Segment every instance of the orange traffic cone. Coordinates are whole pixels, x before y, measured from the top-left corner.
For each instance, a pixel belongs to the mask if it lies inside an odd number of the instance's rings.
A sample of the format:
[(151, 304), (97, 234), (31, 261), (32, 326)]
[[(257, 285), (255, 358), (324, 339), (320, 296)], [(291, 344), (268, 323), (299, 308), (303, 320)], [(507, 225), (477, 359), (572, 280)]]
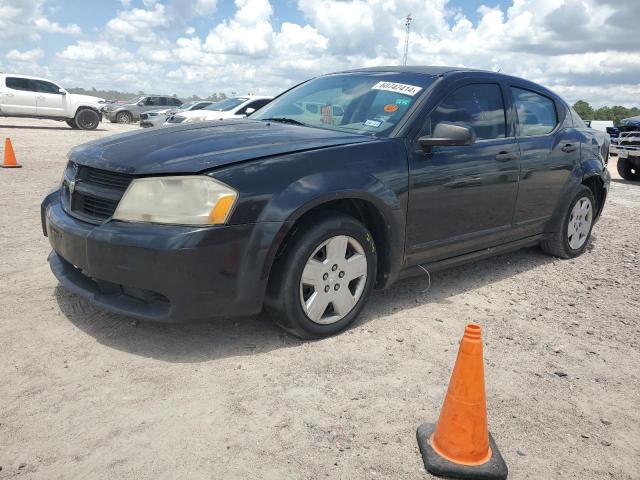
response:
[(21, 168), (21, 166), (17, 163), (15, 155), (10, 138), (8, 136), (5, 141), (4, 158), (4, 163), (2, 164), (2, 168)]
[(508, 468), (488, 430), (484, 382), (481, 328), (478, 324), (468, 324), (465, 329), (447, 392), (437, 424), (422, 424), (417, 431), (417, 438), (426, 469), (435, 475), (452, 478), (501, 480), (507, 478)]

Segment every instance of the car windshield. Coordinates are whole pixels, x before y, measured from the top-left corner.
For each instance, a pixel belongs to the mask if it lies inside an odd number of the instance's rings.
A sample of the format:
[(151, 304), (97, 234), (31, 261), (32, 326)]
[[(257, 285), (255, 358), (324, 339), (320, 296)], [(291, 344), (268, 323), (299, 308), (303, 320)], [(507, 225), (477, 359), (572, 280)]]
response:
[(227, 99), (221, 101), (210, 105), (204, 108), (205, 110), (222, 111), (227, 111), (231, 110), (241, 104), (245, 102), (247, 98), (236, 97)]
[(252, 119), (277, 121), (300, 124), (313, 127), (378, 136), (387, 136), (411, 106), (433, 81), (435, 77), (429, 75), (393, 72), (356, 72), (352, 73), (329, 75), (313, 79), (298, 86), (280, 96), (251, 116)]
[(198, 103), (200, 102), (198, 102), (192, 101), (194, 102), (189, 102), (183, 103), (178, 107), (179, 109), (186, 110)]

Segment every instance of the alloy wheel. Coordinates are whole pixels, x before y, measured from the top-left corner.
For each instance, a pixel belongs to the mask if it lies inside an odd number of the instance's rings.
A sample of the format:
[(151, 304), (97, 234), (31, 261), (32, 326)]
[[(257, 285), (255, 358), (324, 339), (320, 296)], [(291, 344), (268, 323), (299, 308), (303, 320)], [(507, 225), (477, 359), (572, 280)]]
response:
[(576, 250), (583, 246), (587, 239), (590, 231), (593, 219), (593, 207), (590, 199), (586, 197), (581, 197), (575, 204), (570, 214), (567, 230), (567, 237), (569, 245), (573, 250)]
[(366, 284), (368, 266), (367, 259), (362, 245), (355, 239), (346, 235), (337, 235), (326, 240), (316, 248), (307, 261), (304, 268), (300, 282), (300, 302), (305, 313), (310, 320), (319, 324), (331, 324), (339, 321), (351, 312), (362, 295)]

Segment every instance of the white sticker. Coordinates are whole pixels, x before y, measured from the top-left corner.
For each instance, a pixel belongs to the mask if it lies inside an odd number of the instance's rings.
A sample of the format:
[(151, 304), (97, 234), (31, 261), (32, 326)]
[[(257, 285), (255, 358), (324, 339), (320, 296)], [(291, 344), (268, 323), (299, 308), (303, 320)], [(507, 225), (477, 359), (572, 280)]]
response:
[(382, 121), (370, 120), (366, 120), (364, 123), (365, 126), (374, 127), (372, 128), (377, 128), (383, 123)]
[(403, 94), (413, 96), (421, 91), (422, 87), (405, 84), (391, 82), (381, 81), (374, 85), (371, 89), (378, 90), (384, 90)]

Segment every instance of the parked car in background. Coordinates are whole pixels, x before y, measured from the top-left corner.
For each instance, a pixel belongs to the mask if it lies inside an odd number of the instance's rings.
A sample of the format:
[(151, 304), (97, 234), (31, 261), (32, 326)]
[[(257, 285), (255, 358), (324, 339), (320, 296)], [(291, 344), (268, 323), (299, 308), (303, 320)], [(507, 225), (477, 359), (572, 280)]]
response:
[(620, 176), (624, 179), (634, 181), (640, 181), (640, 127), (635, 127), (631, 126), (620, 132), (619, 136), (612, 144), (612, 151), (618, 155), (617, 170)]
[(261, 108), (271, 101), (272, 97), (260, 96), (240, 96), (226, 99), (211, 105), (201, 110), (197, 111), (184, 112), (170, 116), (164, 125), (169, 126), (184, 123), (193, 123), (214, 120), (220, 120), (234, 118), (242, 118)]
[(103, 112), (107, 119), (114, 123), (122, 123), (127, 124), (140, 120), (140, 114), (144, 112), (170, 107), (179, 107), (183, 102), (176, 97), (152, 95), (150, 96), (142, 96), (132, 102), (122, 105), (109, 105), (104, 108)]
[(195, 111), (200, 110), (214, 103), (211, 101), (191, 101), (183, 104), (176, 108), (171, 108), (145, 112), (140, 114), (140, 126), (145, 128), (150, 127), (157, 127), (162, 126), (168, 117), (177, 113), (188, 111)]
[[(171, 322), (255, 314), (265, 309), (287, 331), (304, 339), (332, 335), (354, 323), (374, 288), (386, 288), (398, 279), (537, 244), (550, 255), (571, 259), (586, 251), (592, 229), (605, 204), (611, 180), (606, 166), (609, 144), (608, 135), (588, 128), (565, 101), (541, 85), (498, 73), (442, 67), (391, 67), (361, 69), (317, 77), (294, 87), (248, 118), (113, 135), (72, 149), (60, 188), (47, 196), (42, 203), (42, 227), (53, 249), (48, 259), (53, 272), (62, 284), (101, 308), (147, 320)], [(314, 113), (305, 106), (316, 103), (322, 107)]]
[(105, 102), (103, 98), (70, 93), (58, 84), (46, 79), (22, 75), (0, 73), (0, 116), (26, 117), (50, 119), (65, 121), (69, 126), (75, 129), (93, 130), (97, 128), (101, 119), (101, 109)]

